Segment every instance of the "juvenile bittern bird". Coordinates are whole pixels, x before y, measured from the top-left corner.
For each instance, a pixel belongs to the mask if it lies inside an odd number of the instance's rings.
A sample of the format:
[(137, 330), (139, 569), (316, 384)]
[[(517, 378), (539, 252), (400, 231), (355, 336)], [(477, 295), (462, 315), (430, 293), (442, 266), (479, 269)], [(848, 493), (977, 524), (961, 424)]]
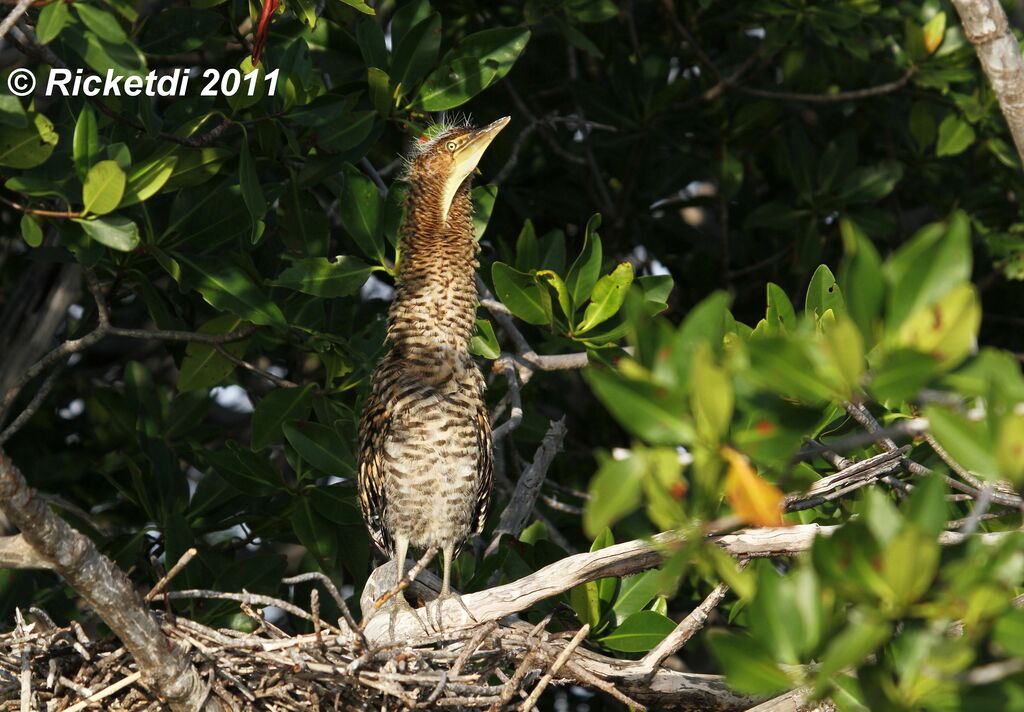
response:
[[(458, 549), (469, 535), (482, 531), (487, 516), (492, 482), (492, 444), (490, 426), (483, 398), (484, 380), (467, 348), (474, 329), (477, 300), (474, 271), (479, 266), (472, 219), (471, 176), (487, 147), (510, 119), (506, 117), (479, 129), (464, 126), (450, 127), (419, 141), (411, 152), (407, 177), (406, 218), (402, 226), (395, 296), (389, 311), (387, 341), (390, 347), (372, 376), (372, 387), (361, 416), (358, 487), (361, 510), (372, 540), (384, 554), (395, 558), (401, 581), (409, 548), (424, 549), (435, 547), (443, 554), (443, 584), (436, 611), (450, 595), (451, 568)], [(400, 594), (392, 600), (399, 605), (409, 606)]]

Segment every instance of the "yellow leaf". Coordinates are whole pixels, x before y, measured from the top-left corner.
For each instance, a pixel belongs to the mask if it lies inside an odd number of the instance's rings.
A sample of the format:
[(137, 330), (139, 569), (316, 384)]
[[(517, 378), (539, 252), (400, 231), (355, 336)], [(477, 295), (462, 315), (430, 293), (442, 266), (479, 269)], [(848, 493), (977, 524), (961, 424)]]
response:
[(922, 29), (924, 45), (928, 53), (931, 54), (935, 52), (941, 44), (944, 37), (946, 18), (945, 12), (939, 12), (926, 23)]
[(901, 325), (896, 340), (898, 345), (911, 347), (923, 353), (929, 354), (947, 371), (962, 362), (975, 348), (977, 335), (981, 320), (981, 310), (980, 301), (973, 285), (965, 283), (957, 286), (938, 301), (915, 312)]
[(783, 526), (782, 511), (784, 495), (779, 489), (759, 476), (746, 458), (741, 453), (725, 446), (721, 451), (728, 464), (725, 487), (725, 496), (737, 516), (746, 523), (756, 526)]

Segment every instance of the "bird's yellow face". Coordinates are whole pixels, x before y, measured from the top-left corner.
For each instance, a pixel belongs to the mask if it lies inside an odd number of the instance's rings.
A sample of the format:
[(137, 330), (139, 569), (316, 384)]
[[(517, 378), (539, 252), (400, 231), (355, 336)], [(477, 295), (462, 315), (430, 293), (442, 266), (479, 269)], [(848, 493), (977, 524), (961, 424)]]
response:
[(441, 188), (441, 201), (442, 219), (446, 220), (450, 206), (459, 188), (476, 168), (484, 153), (498, 133), (509, 123), (511, 117), (504, 117), (480, 129), (468, 129), (462, 128), (450, 131), (441, 136), (422, 154), (414, 161), (410, 171), (411, 175), (422, 173), (443, 177)]

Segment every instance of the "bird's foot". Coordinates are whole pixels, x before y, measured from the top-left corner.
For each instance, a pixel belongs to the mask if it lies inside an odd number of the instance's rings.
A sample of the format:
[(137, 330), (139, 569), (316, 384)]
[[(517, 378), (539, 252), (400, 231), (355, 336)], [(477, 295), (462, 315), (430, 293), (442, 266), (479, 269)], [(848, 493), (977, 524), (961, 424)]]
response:
[[(412, 607), (400, 591), (390, 599), (378, 610), (378, 614), (387, 614), (389, 621), (389, 636), (392, 640), (396, 640), (396, 624), (397, 620), (401, 614), (407, 613), (413, 616), (426, 635), (430, 635), (430, 631), (419, 614), (418, 610)], [(427, 612), (429, 621), (429, 612)]]
[[(440, 594), (436, 599), (428, 602), (425, 606), (425, 611), (428, 624), (437, 632), (443, 632), (443, 607), (446, 602), (452, 600), (456, 601), (465, 612), (473, 623), (479, 622), (465, 604), (460, 594), (456, 593)], [(431, 611), (432, 609), (436, 618), (432, 620)]]

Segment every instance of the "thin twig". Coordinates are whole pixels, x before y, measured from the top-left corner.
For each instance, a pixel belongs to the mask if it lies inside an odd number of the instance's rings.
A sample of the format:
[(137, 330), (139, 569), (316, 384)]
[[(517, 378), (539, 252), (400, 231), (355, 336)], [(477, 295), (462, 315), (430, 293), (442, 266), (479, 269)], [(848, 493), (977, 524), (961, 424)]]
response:
[(544, 690), (576, 649), (589, 634), (590, 628), (589, 623), (583, 625), (554, 661), (547, 673), (542, 677), (520, 708), (521, 712), (529, 712), (536, 704)]
[(179, 574), (188, 563), (197, 555), (198, 551), (194, 546), (182, 554), (178, 561), (172, 567), (151, 589), (145, 596), (144, 600), (148, 602), (152, 601), (167, 585), (173, 578)]
[(280, 388), (296, 388), (300, 385), (292, 381), (275, 375), (264, 369), (258, 367), (232, 354), (220, 344), (215, 344), (214, 348), (221, 356), (233, 364), (243, 368), (269, 381)]
[(641, 665), (649, 669), (652, 676), (666, 659), (680, 649), (704, 626), (710, 613), (724, 598), (729, 589), (725, 583), (719, 583), (698, 606), (691, 611), (677, 627), (641, 660)]
[(33, 0), (19, 0), (16, 4), (0, 23), (0, 39), (4, 39), (9, 31), (33, 3)]
[(332, 580), (321, 572), (309, 572), (282, 579), (282, 584), (293, 585), (313, 580), (318, 581), (324, 586), (339, 608), (346, 623), (352, 631), (356, 631), (363, 647), (369, 647), (360, 627), (355, 621), (347, 604)]
[(492, 437), (494, 441), (500, 440), (520, 426), (523, 417), (523, 413), (520, 392), (521, 384), (517, 370), (507, 361), (496, 361), (495, 366), (500, 368), (507, 381), (512, 406), (509, 418), (501, 425), (493, 430)]

